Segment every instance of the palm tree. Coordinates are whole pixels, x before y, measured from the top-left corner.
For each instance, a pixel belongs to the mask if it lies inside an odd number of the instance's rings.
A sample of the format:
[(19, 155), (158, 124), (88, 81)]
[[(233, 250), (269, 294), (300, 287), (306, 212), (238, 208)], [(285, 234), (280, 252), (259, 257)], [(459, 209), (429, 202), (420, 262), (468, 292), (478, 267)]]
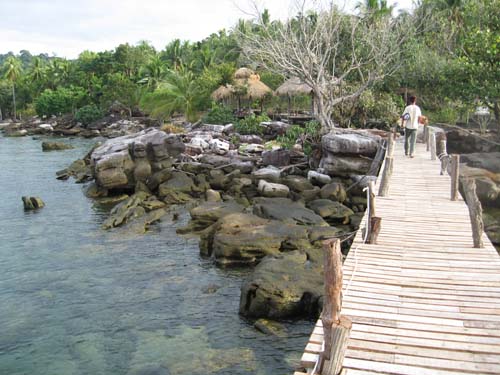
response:
[(154, 55), (150, 60), (142, 69), (145, 76), (139, 83), (145, 83), (154, 90), (162, 80), (165, 75), (165, 65), (158, 55)]
[(21, 63), (19, 59), (13, 56), (9, 56), (6, 60), (4, 64), (4, 77), (11, 82), (12, 86), (13, 107), (14, 121), (16, 121), (17, 116), (16, 109), (16, 105), (15, 86), (16, 82), (22, 74), (22, 70)]
[(165, 81), (161, 83), (156, 91), (150, 94), (145, 96), (141, 103), (144, 109), (150, 112), (152, 116), (156, 117), (162, 120), (176, 112), (184, 113), (188, 121), (195, 121), (197, 116), (197, 106), (200, 100), (200, 95), (201, 89), (192, 72), (181, 66), (178, 70), (169, 70), (166, 77)]
[(384, 17), (392, 14), (392, 10), (394, 9), (394, 5), (388, 7), (387, 0), (366, 0), (359, 2), (356, 8), (360, 10), (362, 14), (369, 16), (378, 17)]

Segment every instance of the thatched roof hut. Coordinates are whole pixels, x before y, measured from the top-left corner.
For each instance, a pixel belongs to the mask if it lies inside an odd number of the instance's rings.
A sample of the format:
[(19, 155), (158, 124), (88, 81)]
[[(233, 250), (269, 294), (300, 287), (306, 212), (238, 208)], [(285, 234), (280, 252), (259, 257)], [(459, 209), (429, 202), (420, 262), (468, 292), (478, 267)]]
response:
[(250, 76), (254, 74), (254, 71), (248, 68), (245, 67), (241, 67), (243, 68), (240, 68), (234, 73), (234, 77), (236, 80), (241, 79), (245, 80), (249, 78), (250, 78)]
[(247, 97), (253, 99), (260, 99), (267, 95), (272, 93), (272, 90), (265, 84), (260, 80), (260, 76), (256, 74), (252, 74), (248, 79), (246, 83), (247, 87)]
[(211, 98), (218, 101), (230, 98), (233, 94), (233, 89), (231, 85), (222, 85), (214, 91), (211, 95)]
[(308, 84), (304, 83), (297, 77), (292, 77), (284, 82), (283, 84), (276, 89), (275, 93), (280, 96), (289, 96), (304, 95), (308, 95), (312, 93), (312, 89)]

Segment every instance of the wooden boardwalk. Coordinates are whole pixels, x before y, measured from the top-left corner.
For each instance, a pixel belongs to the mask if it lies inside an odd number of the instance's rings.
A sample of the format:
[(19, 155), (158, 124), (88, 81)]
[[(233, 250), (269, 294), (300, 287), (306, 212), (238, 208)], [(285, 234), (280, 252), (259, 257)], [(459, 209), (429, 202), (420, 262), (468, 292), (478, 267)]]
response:
[[(344, 373), (348, 375), (387, 374), (435, 375), (462, 374), (500, 374), (500, 256), (484, 233), (484, 248), (474, 249), (468, 209), (461, 197), (456, 201), (450, 201), (450, 177), (439, 175), (440, 161), (432, 161), (424, 145), (418, 144), (416, 157), (412, 159), (404, 156), (401, 144), (396, 144), (393, 173), (388, 198), (376, 197), (377, 216), (382, 217), (382, 228), (376, 245), (363, 244), (361, 230), (357, 234), (343, 268), (344, 276), (342, 314), (352, 319), (353, 325), (344, 362)], [(321, 349), (323, 330), (319, 319), (302, 357), (302, 365), (310, 374)]]

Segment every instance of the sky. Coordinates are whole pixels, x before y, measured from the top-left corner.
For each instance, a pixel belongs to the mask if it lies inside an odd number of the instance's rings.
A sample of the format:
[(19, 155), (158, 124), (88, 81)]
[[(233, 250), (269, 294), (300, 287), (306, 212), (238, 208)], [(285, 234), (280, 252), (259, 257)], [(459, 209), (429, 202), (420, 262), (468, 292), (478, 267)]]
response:
[[(162, 50), (172, 40), (178, 38), (182, 40), (199, 41), (223, 28), (229, 29), (235, 25), (240, 18), (252, 18), (252, 6), (250, 0), (0, 0), (0, 54), (11, 52), (18, 54), (20, 50), (27, 50), (34, 54), (45, 53), (71, 59), (76, 57), (84, 50), (98, 51), (111, 50), (123, 43), (135, 44), (140, 41), (148, 41), (158, 50)], [(268, 8), (272, 19), (278, 18), (283, 19), (295, 14), (292, 4), (294, 0), (257, 0), (258, 9)], [(389, 5), (396, 4), (397, 9), (411, 9), (412, 0), (389, 1)], [(352, 9), (360, 0), (334, 0), (337, 4), (346, 9)]]

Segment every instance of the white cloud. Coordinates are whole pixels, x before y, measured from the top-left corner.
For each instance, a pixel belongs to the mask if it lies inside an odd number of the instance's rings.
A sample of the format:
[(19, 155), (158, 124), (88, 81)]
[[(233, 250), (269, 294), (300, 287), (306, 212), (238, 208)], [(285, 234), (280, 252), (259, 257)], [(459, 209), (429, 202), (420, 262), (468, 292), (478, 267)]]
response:
[[(147, 40), (160, 50), (173, 39), (198, 41), (223, 28), (228, 29), (235, 25), (239, 18), (251, 18), (243, 12), (251, 10), (250, 2), (246, 0), (69, 0), (0, 0), (0, 13), (4, 15), (0, 24), (0, 53), (15, 52), (25, 49), (34, 54), (48, 53), (75, 59), (82, 50), (100, 51), (113, 49), (121, 43), (136, 43), (141, 40)], [(290, 0), (258, 0), (261, 9), (268, 8), (272, 18), (285, 18), (291, 13)], [(346, 8), (352, 8), (359, 0), (345, 0)], [(399, 0), (408, 9), (410, 0)]]

